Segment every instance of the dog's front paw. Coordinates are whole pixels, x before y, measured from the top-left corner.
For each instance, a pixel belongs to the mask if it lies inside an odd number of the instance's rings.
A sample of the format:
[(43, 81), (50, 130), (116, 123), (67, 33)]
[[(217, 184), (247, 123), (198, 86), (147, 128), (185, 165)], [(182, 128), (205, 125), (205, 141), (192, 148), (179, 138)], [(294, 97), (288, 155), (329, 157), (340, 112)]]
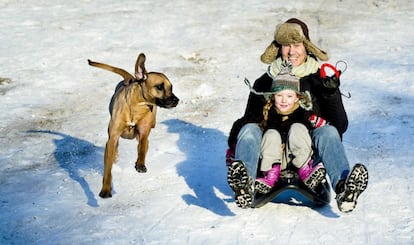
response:
[(147, 172), (147, 169), (145, 165), (137, 164), (135, 166), (136, 171), (140, 173), (144, 173)]
[(111, 191), (104, 191), (102, 190), (99, 194), (100, 197), (103, 198), (111, 198), (112, 196)]

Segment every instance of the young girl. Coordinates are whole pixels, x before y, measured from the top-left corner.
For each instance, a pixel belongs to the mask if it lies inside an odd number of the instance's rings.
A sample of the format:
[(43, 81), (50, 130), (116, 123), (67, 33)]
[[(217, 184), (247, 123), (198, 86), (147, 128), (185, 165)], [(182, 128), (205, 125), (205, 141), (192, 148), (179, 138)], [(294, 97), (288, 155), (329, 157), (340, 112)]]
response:
[(263, 173), (263, 177), (256, 179), (255, 187), (258, 192), (264, 193), (268, 193), (279, 179), (281, 169), (286, 168), (287, 164), (291, 164), (297, 169), (300, 178), (308, 188), (312, 189), (318, 185), (325, 177), (326, 172), (321, 162), (314, 166), (312, 158), (313, 153), (312, 148), (312, 143), (309, 130), (325, 125), (326, 121), (312, 112), (312, 102), (309, 94), (299, 92), (299, 79), (292, 75), (287, 65), (278, 75), (272, 84), (271, 91), (272, 95), (265, 106), (263, 110), (264, 119), (263, 123), (264, 133), (261, 144), (261, 162), (260, 169)]

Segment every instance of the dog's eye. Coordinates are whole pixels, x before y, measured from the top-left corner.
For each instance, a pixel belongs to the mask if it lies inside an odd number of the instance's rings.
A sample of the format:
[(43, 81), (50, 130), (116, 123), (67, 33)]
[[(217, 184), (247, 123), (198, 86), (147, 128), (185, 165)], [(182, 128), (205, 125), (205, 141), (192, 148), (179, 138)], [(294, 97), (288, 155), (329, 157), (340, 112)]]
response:
[(159, 84), (161, 85), (157, 85), (156, 88), (161, 91), (164, 90), (164, 84)]

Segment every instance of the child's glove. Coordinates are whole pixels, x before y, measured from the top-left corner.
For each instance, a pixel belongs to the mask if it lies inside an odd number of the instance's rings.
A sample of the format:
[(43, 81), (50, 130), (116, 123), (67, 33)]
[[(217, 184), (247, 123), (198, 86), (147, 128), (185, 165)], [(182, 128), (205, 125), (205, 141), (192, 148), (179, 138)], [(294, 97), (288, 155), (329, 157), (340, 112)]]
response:
[(234, 148), (228, 148), (226, 151), (226, 166), (230, 166), (234, 160), (235, 158), (235, 152)]
[(309, 118), (310, 124), (311, 122), (312, 127), (317, 128), (321, 127), (327, 124), (327, 121), (321, 117), (317, 116), (316, 114), (312, 114)]

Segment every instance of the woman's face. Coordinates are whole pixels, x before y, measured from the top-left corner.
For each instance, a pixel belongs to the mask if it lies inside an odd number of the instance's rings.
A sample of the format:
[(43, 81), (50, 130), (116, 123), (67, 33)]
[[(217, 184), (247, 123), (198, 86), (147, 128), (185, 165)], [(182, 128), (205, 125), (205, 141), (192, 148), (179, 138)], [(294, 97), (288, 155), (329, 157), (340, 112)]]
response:
[(275, 105), (278, 110), (283, 113), (290, 111), (294, 106), (296, 102), (298, 102), (299, 99), (295, 91), (294, 90), (286, 89), (278, 92), (274, 95)]
[(305, 47), (303, 43), (304, 42), (299, 43), (296, 43), (284, 45), (283, 44), (281, 50), (283, 59), (288, 61), (295, 67), (302, 65), (306, 60), (307, 56), (306, 48)]

